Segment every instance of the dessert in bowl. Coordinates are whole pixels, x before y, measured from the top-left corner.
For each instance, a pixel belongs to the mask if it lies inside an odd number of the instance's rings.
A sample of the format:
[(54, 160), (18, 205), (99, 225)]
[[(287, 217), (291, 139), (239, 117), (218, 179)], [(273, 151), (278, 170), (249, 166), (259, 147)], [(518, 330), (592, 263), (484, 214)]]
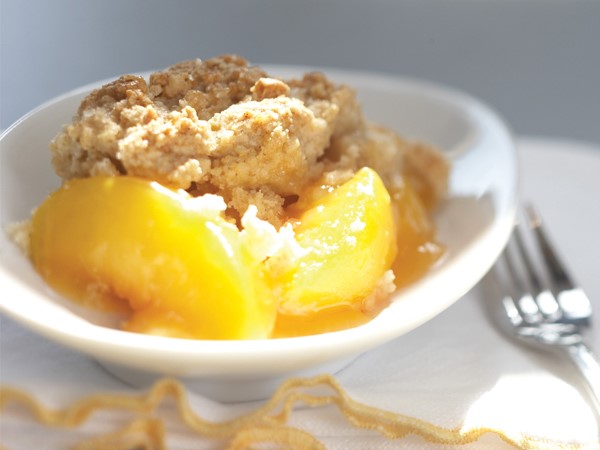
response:
[[(393, 155), (360, 165), (380, 165), (379, 169), (359, 168), (343, 160), (352, 150), (340, 140), (336, 155), (326, 158), (309, 148), (322, 146), (314, 136), (296, 138), (314, 164), (306, 167), (337, 165), (330, 171), (322, 171), (296, 190), (301, 181), (292, 177), (263, 181), (269, 190), (252, 184), (263, 175), (255, 170), (247, 174), (248, 161), (233, 160), (224, 152), (243, 179), (242, 186), (227, 184), (231, 173), (220, 160), (196, 158), (194, 163), (163, 164), (149, 164), (134, 157), (119, 161), (98, 159), (86, 142), (98, 138), (72, 128), (55, 137), (78, 110), (110, 104), (104, 83), (74, 91), (44, 105), (20, 120), (2, 136), (0, 153), (3, 184), (0, 208), (3, 225), (24, 220), (35, 207), (30, 251), (34, 265), (6, 235), (1, 237), (2, 312), (49, 338), (89, 354), (118, 376), (134, 381), (160, 376), (178, 376), (216, 398), (235, 399), (265, 396), (285, 376), (337, 370), (358, 354), (410, 331), (448, 307), (483, 276), (505, 244), (513, 218), (516, 193), (514, 148), (508, 130), (493, 111), (469, 96), (432, 84), (371, 74), (323, 70), (332, 81), (356, 88), (357, 95), (343, 110), (359, 105), (369, 121), (386, 127), (406, 139), (429, 143), (440, 150), (451, 163), (450, 178), (436, 194), (434, 182), (422, 190), (422, 202), (438, 203), (432, 211), (436, 234), (435, 241), (429, 235), (426, 248), (436, 255), (420, 277), (392, 292), (381, 280), (389, 280), (392, 257), (386, 254), (392, 245), (382, 238), (361, 246), (360, 234), (343, 236), (353, 243), (384, 262), (346, 276), (343, 267), (333, 267), (332, 274), (342, 273), (339, 280), (294, 268), (291, 280), (274, 282), (284, 305), (275, 315), (292, 317), (278, 322), (268, 314), (259, 314), (258, 331), (239, 318), (221, 319), (228, 333), (192, 335), (189, 327), (176, 325), (144, 307), (144, 314), (123, 319), (122, 313), (90, 308), (56, 292), (72, 294), (76, 270), (85, 264), (78, 245), (67, 256), (83, 262), (67, 267), (49, 258), (76, 241), (80, 231), (92, 228), (85, 221), (65, 232), (76, 210), (103, 229), (111, 220), (101, 206), (109, 194), (120, 200), (137, 191), (136, 205), (157, 194), (177, 202), (186, 188), (191, 201), (182, 209), (212, 211), (210, 222), (221, 231), (200, 245), (200, 250), (229, 232), (225, 249), (253, 244), (260, 233), (280, 237), (274, 242), (283, 243), (282, 229), (298, 236), (283, 253), (263, 253), (260, 260), (279, 261), (281, 255), (293, 253), (294, 243), (306, 248), (303, 236), (318, 235), (312, 242), (338, 239), (319, 224), (345, 218), (349, 206), (339, 199), (350, 198), (367, 206), (360, 216), (349, 215), (348, 231), (393, 227), (394, 212), (386, 213), (384, 190), (393, 191)], [(272, 66), (268, 71), (274, 78), (261, 76), (251, 82), (253, 101), (284, 98), (293, 120), (306, 120), (304, 104), (322, 121), (284, 130), (286, 135), (310, 127), (326, 127), (335, 108), (326, 109), (321, 78), (309, 86), (280, 83), (279, 78), (302, 77), (303, 68)], [(335, 314), (304, 328), (294, 314), (305, 318), (304, 304), (329, 301), (336, 307), (336, 294), (361, 284), (363, 316), (338, 327)], [(252, 300), (269, 297), (256, 274), (223, 282), (214, 271), (202, 284), (233, 285), (236, 291), (216, 291), (215, 297), (226, 294)], [(295, 162), (294, 145), (278, 161), (281, 151), (261, 161), (260, 168), (276, 163), (275, 171)], [(151, 284), (158, 272), (146, 279), (134, 260), (123, 259), (125, 277)], [(66, 289), (47, 275), (58, 267), (69, 273)], [(156, 86), (166, 91), (174, 86), (155, 76), (148, 95), (160, 96)], [(139, 182), (139, 175), (147, 176), (164, 184), (168, 193)], [(100, 296), (100, 303), (129, 291), (120, 282), (110, 285), (119, 295)], [(345, 91), (335, 91), (335, 107), (342, 110)], [(278, 263), (268, 275), (286, 273), (290, 265)], [(220, 172), (206, 187), (197, 177)], [(332, 218), (309, 218), (321, 210), (333, 211)], [(60, 231), (43, 242), (48, 223)], [(119, 148), (136, 152), (134, 136)], [(122, 80), (133, 93), (138, 76)], [(118, 216), (139, 218), (141, 213), (127, 209)], [(186, 105), (200, 104), (207, 99), (189, 97)], [(384, 145), (390, 134), (374, 132)], [(206, 133), (219, 131), (221, 126), (211, 123)], [(380, 291), (374, 302), (365, 290)], [(229, 213), (231, 217), (220, 224), (216, 218)], [(153, 134), (153, 139), (168, 134), (164, 129)], [(131, 101), (137, 107), (147, 105), (138, 98)], [(300, 92), (296, 97), (286, 95), (289, 88)], [(64, 179), (64, 185), (52, 171), (52, 165)], [(189, 128), (197, 118), (184, 117)], [(201, 329), (209, 329), (218, 312)], [(338, 197), (323, 196), (323, 191), (338, 193)], [(53, 162), (47, 147), (53, 141)], [(184, 284), (174, 297), (183, 297)], [(216, 95), (208, 107), (223, 98)], [(419, 192), (419, 180), (410, 181)], [(299, 258), (305, 268), (312, 262)], [(439, 252), (438, 241), (444, 245), (443, 255)], [(213, 148), (206, 154), (215, 155), (220, 151)], [(136, 174), (135, 188), (128, 185)], [(94, 207), (85, 201), (94, 197)], [(140, 119), (152, 123), (153, 116)]]

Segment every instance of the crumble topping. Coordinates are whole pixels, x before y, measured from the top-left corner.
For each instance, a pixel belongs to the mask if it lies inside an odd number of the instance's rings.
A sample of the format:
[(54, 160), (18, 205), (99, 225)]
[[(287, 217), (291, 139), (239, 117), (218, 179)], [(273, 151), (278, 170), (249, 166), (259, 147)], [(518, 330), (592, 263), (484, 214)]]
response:
[(448, 164), (436, 150), (424, 144), (405, 141), (390, 131), (370, 124), (365, 120), (354, 91), (347, 86), (335, 84), (320, 73), (309, 73), (299, 79), (284, 80), (273, 77), (239, 56), (226, 55), (202, 61), (198, 59), (181, 62), (151, 75), (148, 81), (136, 75), (126, 75), (90, 93), (83, 101), (75, 117), (50, 144), (56, 173), (64, 179), (101, 175), (119, 176), (124, 174), (151, 179), (176, 189), (183, 189), (195, 196), (211, 193), (223, 197), (228, 207), (227, 214), (238, 222), (251, 205), (256, 205), (256, 216), (279, 228), (284, 222), (283, 207), (299, 196), (307, 185), (322, 177), (344, 180), (362, 166), (370, 166), (378, 172), (390, 190), (402, 183), (402, 176), (409, 176), (418, 192), (427, 192), (434, 203), (444, 195), (448, 176)]

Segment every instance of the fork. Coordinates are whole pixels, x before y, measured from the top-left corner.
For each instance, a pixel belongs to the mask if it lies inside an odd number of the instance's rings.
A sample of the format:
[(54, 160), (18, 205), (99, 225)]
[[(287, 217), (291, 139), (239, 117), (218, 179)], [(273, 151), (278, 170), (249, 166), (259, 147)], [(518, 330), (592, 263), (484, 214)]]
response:
[(504, 279), (504, 295), (502, 302), (510, 331), (518, 338), (542, 347), (559, 349), (567, 355), (579, 370), (587, 383), (590, 396), (598, 414), (600, 415), (600, 365), (584, 338), (584, 332), (590, 328), (592, 311), (591, 304), (583, 289), (574, 283), (550, 242), (544, 229), (539, 215), (532, 206), (525, 207), (526, 224), (517, 224), (509, 242), (496, 267), (497, 275)]

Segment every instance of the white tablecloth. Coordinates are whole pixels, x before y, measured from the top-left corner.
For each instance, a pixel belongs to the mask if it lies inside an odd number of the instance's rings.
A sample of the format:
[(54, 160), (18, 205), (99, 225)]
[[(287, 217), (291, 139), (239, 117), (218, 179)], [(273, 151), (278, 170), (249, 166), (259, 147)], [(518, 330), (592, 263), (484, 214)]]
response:
[[(418, 449), (432, 448), (491, 449), (512, 448), (509, 441), (525, 448), (557, 448), (561, 444), (571, 444), (567, 448), (599, 449), (599, 426), (579, 375), (566, 360), (519, 345), (506, 339), (490, 322), (485, 311), (486, 286), (483, 282), (439, 316), (412, 332), (361, 356), (335, 376), (347, 393), (359, 402), (396, 413), (420, 419), (458, 434), (481, 428), (489, 430), (473, 442), (459, 447), (426, 441), (423, 437), (412, 434), (391, 440), (374, 431), (355, 427), (333, 406), (295, 409), (290, 420), (291, 425), (306, 430), (331, 449), (399, 448)], [(545, 218), (549, 231), (576, 276), (600, 311), (600, 213), (596, 199), (600, 192), (600, 149), (586, 144), (544, 139), (520, 139), (519, 144), (522, 166), (522, 197), (532, 200)], [(0, 320), (0, 384), (26, 390), (47, 406), (62, 407), (79, 398), (98, 392), (142, 393), (114, 378), (87, 357), (49, 342), (2, 316)], [(108, 432), (122, 426), (126, 421), (122, 414), (101, 413), (94, 415), (82, 426), (69, 430), (50, 428), (36, 424), (31, 414), (22, 408), (8, 406), (0, 415), (0, 443), (9, 449), (64, 448), (100, 432)], [(200, 438), (179, 423), (172, 404), (160, 409), (167, 426), (167, 443), (170, 449), (202, 449), (223, 448), (223, 441)], [(247, 404), (220, 404), (188, 391), (192, 407), (199, 415), (214, 420), (223, 420), (261, 407), (261, 402)], [(589, 342), (600, 353), (599, 334)]]

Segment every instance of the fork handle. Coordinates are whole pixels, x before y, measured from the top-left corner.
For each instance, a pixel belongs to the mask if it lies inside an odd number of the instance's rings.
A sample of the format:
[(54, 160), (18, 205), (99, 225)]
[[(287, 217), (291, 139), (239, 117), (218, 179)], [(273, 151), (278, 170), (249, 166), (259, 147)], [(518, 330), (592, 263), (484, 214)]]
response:
[(569, 345), (566, 348), (567, 353), (580, 371), (586, 381), (597, 412), (600, 416), (600, 363), (588, 346), (584, 343), (580, 342), (575, 344)]

